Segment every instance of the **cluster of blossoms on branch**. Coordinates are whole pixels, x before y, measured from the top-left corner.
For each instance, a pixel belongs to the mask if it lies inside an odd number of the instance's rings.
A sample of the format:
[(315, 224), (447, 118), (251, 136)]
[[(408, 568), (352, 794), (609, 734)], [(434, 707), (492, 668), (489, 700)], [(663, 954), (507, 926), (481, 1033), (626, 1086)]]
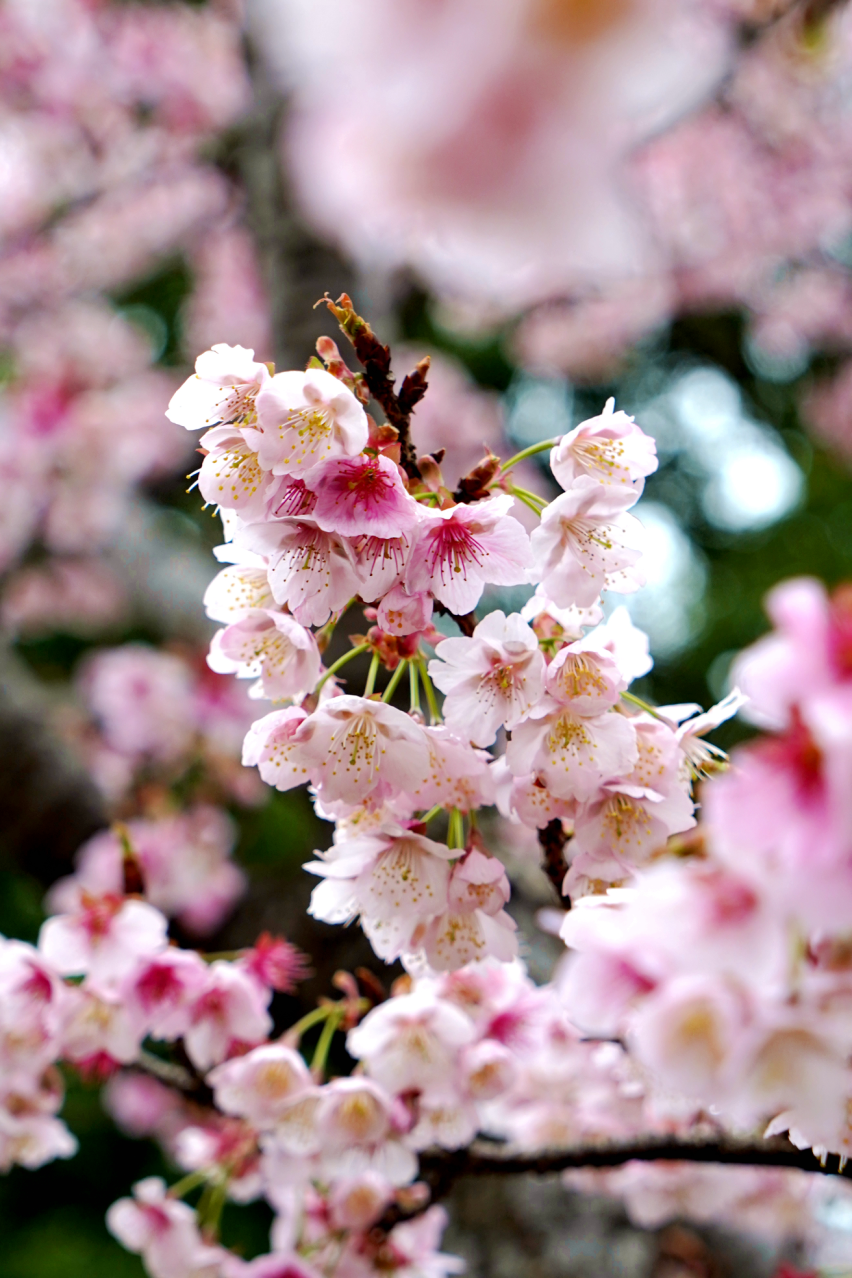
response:
[(644, 870), (631, 890), (579, 902), (565, 920), (561, 934), (575, 954), (562, 977), (569, 1015), (585, 1031), (624, 1038), (634, 1058), (666, 1086), (691, 1097), (735, 1125), (749, 1127), (769, 1119), (769, 1132), (788, 1131), (795, 1144), (849, 1156), (852, 1082), (847, 1008), (851, 993), (849, 948), (852, 824), (848, 783), (852, 734), (852, 615), (848, 587), (829, 597), (820, 583), (804, 579), (782, 584), (768, 598), (776, 630), (743, 655), (736, 667), (752, 719), (772, 732), (737, 751), (732, 769), (704, 789), (702, 843), (687, 864), (663, 864)]
[[(449, 492), (438, 454), (417, 456), (410, 437), (411, 410), (426, 391), (426, 362), (395, 386), (388, 353), (345, 297), (331, 306), (365, 370), (352, 374), (328, 337), (306, 372), (275, 373), (243, 347), (214, 346), (170, 403), (172, 419), (203, 434), (199, 490), (220, 509), (227, 537), (205, 607), (220, 624), (207, 663), (251, 682), (249, 700), (278, 703), (247, 728), (242, 759), (279, 790), (309, 785), (319, 814), (334, 824), (333, 843), (306, 867), (319, 878), (310, 911), (325, 922), (359, 922), (378, 956), (407, 969), (388, 994), (373, 976), (337, 974), (338, 1001), (323, 1000), (293, 1025), (279, 1025), (272, 997), (304, 977), (304, 958), (287, 942), (264, 934), (250, 950), (210, 956), (169, 942), (168, 915), (197, 933), (200, 889), (179, 882), (180, 861), (145, 821), (127, 822), (87, 846), (74, 878), (56, 886), (37, 947), (0, 942), (0, 1157), (30, 1166), (73, 1153), (74, 1140), (58, 1116), (63, 1091), (56, 1063), (108, 1080), (106, 1104), (124, 1130), (155, 1138), (184, 1174), (174, 1186), (150, 1177), (109, 1209), (108, 1228), (158, 1278), (444, 1277), (460, 1266), (438, 1250), (446, 1213), (429, 1198), (428, 1166), (484, 1136), (521, 1153), (648, 1138), (721, 1139), (734, 1128), (790, 1130), (796, 1143), (845, 1153), (848, 1134), (848, 812), (843, 745), (849, 733), (849, 602), (806, 582), (784, 586), (771, 601), (778, 632), (743, 657), (738, 672), (754, 716), (777, 734), (742, 750), (733, 770), (704, 735), (744, 704), (738, 690), (705, 715), (698, 706), (651, 707), (628, 689), (650, 666), (647, 643), (621, 607), (604, 619), (601, 592), (641, 586), (641, 526), (630, 512), (656, 462), (653, 441), (613, 405), (546, 447), (559, 495), (549, 502), (514, 483), (515, 463), (488, 455)], [(105, 745), (141, 770), (178, 768), (203, 739), (200, 686), (174, 658), (131, 647), (98, 657), (84, 679)], [(537, 831), (550, 879), (572, 906), (561, 925), (570, 952), (549, 985), (535, 986), (521, 962), (505, 867), (489, 847), (483, 810), (496, 805), (508, 822)], [(263, 1197), (275, 1211), (269, 1254), (246, 1262), (219, 1241), (223, 1206)], [(488, 587), (530, 586), (523, 612), (474, 614)], [(782, 1175), (760, 1182), (781, 1211), (808, 1196)], [(359, 658), (367, 669), (361, 693), (344, 690), (342, 671)], [(342, 1030), (355, 1070), (337, 1076), (336, 1033)], [(518, 500), (540, 519), (530, 536), (510, 511)], [(666, 1199), (666, 1171), (650, 1170), (644, 1192)], [(215, 812), (195, 811), (171, 822), (215, 826)], [(694, 782), (703, 782), (704, 827), (696, 832)], [(331, 660), (350, 624), (371, 623)], [(627, 1189), (641, 1199), (642, 1169), (630, 1169)]]

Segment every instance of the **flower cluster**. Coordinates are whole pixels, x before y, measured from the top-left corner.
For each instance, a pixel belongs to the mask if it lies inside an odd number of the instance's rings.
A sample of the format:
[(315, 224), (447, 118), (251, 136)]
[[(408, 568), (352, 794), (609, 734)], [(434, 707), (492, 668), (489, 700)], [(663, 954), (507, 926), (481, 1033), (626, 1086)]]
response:
[(769, 1124), (768, 1131), (789, 1131), (795, 1143), (846, 1155), (850, 1152), (851, 1040), (846, 1013), (851, 992), (848, 950), (852, 834), (848, 780), (852, 725), (849, 592), (843, 587), (831, 599), (815, 581), (796, 580), (775, 589), (768, 602), (777, 630), (740, 657), (736, 674), (750, 695), (749, 716), (774, 731), (734, 753), (731, 770), (705, 787), (703, 841), (686, 864), (668, 863), (641, 872), (635, 886), (582, 902), (565, 919), (561, 935), (574, 952), (562, 977), (568, 1015), (587, 1032), (625, 1038), (633, 1056), (657, 1083), (689, 1096), (739, 1125)]
[[(307, 867), (324, 879), (312, 896), (311, 913), (328, 923), (359, 919), (377, 954), (388, 961), (401, 957), (411, 971), (452, 970), (489, 954), (506, 961), (518, 952), (505, 872), (476, 829), (476, 811), (498, 802), (504, 814), (537, 830), (556, 823), (572, 857), (565, 890), (580, 895), (596, 884), (625, 881), (675, 834), (694, 825), (691, 779), (707, 752), (699, 737), (737, 708), (736, 696), (706, 717), (688, 706), (653, 712), (626, 691), (630, 682), (650, 669), (647, 644), (622, 607), (603, 623), (601, 592), (641, 587), (642, 526), (630, 512), (656, 464), (654, 442), (610, 400), (602, 413), (552, 443), (549, 468), (562, 493), (549, 502), (514, 484), (511, 462), (489, 457), (451, 495), (432, 456), (412, 465), (397, 429), (367, 417), (368, 386), (346, 368), (330, 338), (319, 340), (320, 355), (305, 372), (274, 373), (245, 348), (219, 345), (198, 358), (197, 372), (174, 396), (168, 414), (186, 428), (206, 427), (198, 487), (222, 512), (227, 541), (218, 553), (228, 564), (207, 590), (205, 608), (223, 627), (212, 640), (210, 668), (252, 680), (251, 696), (285, 704), (256, 721), (246, 737), (242, 759), (281, 791), (309, 783), (320, 814), (335, 821), (334, 846)], [(366, 605), (375, 624), (351, 652), (325, 668), (322, 654), (353, 604)], [(473, 612), (486, 589), (537, 583), (523, 614), (492, 610), (477, 623)], [(364, 696), (342, 691), (336, 675), (346, 660), (360, 652), (373, 654)], [(517, 498), (541, 518), (530, 537), (510, 509)], [(407, 714), (390, 700), (407, 666), (411, 697)], [(432, 624), (438, 613), (454, 618), (463, 633), (443, 639)], [(346, 332), (363, 323), (343, 298), (334, 308)], [(391, 676), (382, 696), (373, 691), (381, 665)], [(445, 841), (427, 832), (445, 812)], [(428, 724), (420, 708), (421, 683), (430, 707)], [(438, 713), (435, 687), (446, 695)], [(499, 737), (499, 758), (487, 752)]]
[[(554, 990), (536, 988), (519, 965), (491, 961), (446, 975), (401, 983), (391, 998), (372, 1009), (347, 1035), (347, 1047), (363, 1071), (326, 1082), (307, 1066), (295, 1046), (307, 1018), (281, 1038), (232, 1056), (206, 1073), (218, 1114), (189, 1105), (146, 1076), (130, 1071), (112, 1079), (108, 1103), (119, 1124), (136, 1133), (156, 1135), (188, 1177), (221, 1185), (236, 1202), (263, 1196), (275, 1208), (271, 1255), (250, 1268), (220, 1248), (207, 1254), (199, 1228), (210, 1205), (201, 1199), (198, 1217), (159, 1181), (144, 1181), (109, 1211), (108, 1227), (131, 1250), (140, 1251), (153, 1278), (167, 1272), (185, 1276), (202, 1255), (214, 1274), (277, 1273), (288, 1265), (311, 1276), (332, 1264), (335, 1274), (457, 1272), (456, 1259), (435, 1254), (445, 1218), (441, 1208), (429, 1207), (426, 1186), (416, 1181), (419, 1150), (460, 1149), (480, 1131), (516, 1139), (524, 1147), (638, 1129), (643, 1121), (642, 1091), (620, 1048), (584, 1044), (567, 1022)], [(348, 1014), (338, 1004), (327, 1010), (327, 1025), (358, 1013), (350, 998)], [(417, 1219), (375, 1230), (390, 1210)], [(169, 1220), (158, 1230), (143, 1227), (155, 1207)]]
[[(150, 1177), (110, 1208), (108, 1227), (155, 1278), (445, 1278), (461, 1264), (438, 1250), (446, 1216), (419, 1177), (423, 1158), (449, 1158), (484, 1136), (521, 1154), (601, 1142), (712, 1137), (757, 1125), (820, 1151), (850, 1152), (849, 797), (851, 598), (806, 581), (786, 584), (769, 601), (777, 630), (736, 663), (737, 688), (707, 714), (695, 705), (652, 707), (629, 687), (651, 669), (647, 638), (601, 596), (642, 585), (642, 524), (630, 513), (657, 463), (653, 441), (610, 400), (600, 415), (505, 462), (489, 453), (449, 490), (438, 453), (418, 456), (410, 436), (412, 409), (426, 392), (427, 361), (395, 386), (388, 355), (345, 297), (332, 307), (365, 370), (354, 374), (327, 337), (306, 371), (275, 372), (249, 349), (219, 344), (204, 353), (168, 408), (175, 425), (203, 430), (198, 488), (221, 512), (226, 538), (204, 604), (217, 629), (203, 675), (181, 656), (133, 645), (94, 655), (82, 674), (90, 759), (124, 819), (82, 848), (74, 875), (54, 885), (37, 947), (0, 939), (0, 1163), (35, 1166), (73, 1151), (74, 1140), (58, 1116), (63, 1090), (56, 1064), (107, 1081), (107, 1105), (122, 1129), (155, 1138), (183, 1175), (174, 1186)], [(334, 976), (340, 994), (282, 1026), (273, 991), (290, 992), (307, 973), (303, 956), (284, 939), (263, 935), (251, 949), (209, 956), (169, 939), (170, 918), (186, 935), (214, 930), (244, 885), (231, 860), (232, 826), (216, 800), (247, 797), (233, 778), (240, 742), (243, 762), (280, 791), (307, 785), (334, 838), (305, 868), (317, 877), (309, 910), (326, 923), (358, 922), (378, 957), (407, 969), (389, 994), (369, 971)], [(516, 828), (537, 832), (550, 880), (572, 908), (557, 923), (570, 950), (550, 984), (535, 986), (521, 962), (507, 869), (489, 846), (489, 807)], [(748, 1220), (754, 1183), (788, 1233), (808, 1238), (814, 1204), (793, 1179), (742, 1173), (744, 1184), (629, 1167), (606, 1182), (649, 1220), (672, 1211), (673, 1181), (687, 1207), (692, 1191)], [(222, 1206), (260, 1198), (274, 1210), (269, 1254), (246, 1261), (219, 1243)], [(731, 766), (705, 735), (746, 704), (751, 718), (773, 734), (738, 750)], [(518, 485), (516, 465), (548, 449), (552, 500)], [(525, 586), (529, 597), (519, 612), (504, 609), (501, 588)], [(336, 1033), (357, 1067), (337, 1075)], [(360, 691), (343, 684), (360, 660), (367, 671)], [(702, 782), (702, 827), (696, 831), (696, 782)]]

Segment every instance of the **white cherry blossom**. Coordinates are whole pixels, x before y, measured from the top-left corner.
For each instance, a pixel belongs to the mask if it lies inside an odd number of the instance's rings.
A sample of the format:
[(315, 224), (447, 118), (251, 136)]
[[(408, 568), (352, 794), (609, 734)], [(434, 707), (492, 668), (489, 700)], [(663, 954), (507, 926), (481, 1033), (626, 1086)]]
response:
[(642, 492), (645, 477), (657, 469), (656, 445), (654, 439), (646, 434), (635, 424), (635, 420), (622, 411), (615, 412), (615, 400), (610, 397), (600, 415), (583, 422), (561, 438), (550, 454), (551, 471), (563, 489), (569, 490), (578, 476), (591, 476), (600, 484), (632, 487), (638, 496)]
[(259, 390), (271, 380), (267, 365), (254, 361), (254, 350), (218, 344), (197, 357), (195, 375), (190, 377), (173, 396), (166, 411), (166, 416), (172, 421), (189, 429), (211, 428), (220, 425), (252, 425), (256, 419), (256, 398)]
[(640, 565), (643, 530), (638, 520), (625, 512), (635, 503), (637, 495), (631, 487), (619, 488), (602, 485), (588, 475), (574, 480), (573, 487), (545, 507), (539, 527), (533, 531), (531, 539), (536, 574), (548, 596), (560, 607), (593, 605), (604, 588), (626, 593), (637, 589), (645, 582)]
[(285, 372), (277, 374), (265, 383), (257, 398), (258, 431), (252, 442), (256, 445), (261, 465), (275, 474), (305, 475), (320, 463), (334, 457), (356, 457), (368, 443), (368, 424), (364, 409), (350, 390), (340, 381), (324, 370), (310, 369), (306, 372)]

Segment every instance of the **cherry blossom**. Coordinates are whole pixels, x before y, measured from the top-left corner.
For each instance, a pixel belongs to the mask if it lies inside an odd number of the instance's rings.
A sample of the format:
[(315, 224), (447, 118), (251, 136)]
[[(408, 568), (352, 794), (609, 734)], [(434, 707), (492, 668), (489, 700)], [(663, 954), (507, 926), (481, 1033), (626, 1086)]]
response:
[(623, 412), (614, 410), (614, 399), (609, 399), (600, 416), (583, 422), (562, 438), (550, 453), (550, 465), (555, 478), (568, 491), (578, 477), (587, 475), (608, 486), (631, 485), (639, 496), (644, 485), (644, 478), (657, 468), (655, 441), (636, 426), (634, 419)]
[(425, 512), (417, 531), (406, 574), (405, 588), (410, 594), (429, 589), (437, 600), (459, 616), (469, 613), (478, 603), (486, 582), (502, 585), (520, 584), (526, 581), (530, 560), (529, 540), (522, 526), (508, 514), (512, 501), (507, 494), (470, 506), (454, 506), (447, 510)]
[(107, 1227), (129, 1251), (142, 1254), (151, 1278), (186, 1278), (191, 1274), (202, 1278), (215, 1275), (224, 1257), (223, 1249), (205, 1244), (199, 1231), (195, 1213), (187, 1204), (169, 1197), (165, 1183), (159, 1177), (149, 1177), (134, 1185), (134, 1199), (120, 1199), (111, 1206), (107, 1214)]
[(629, 771), (637, 756), (636, 731), (628, 718), (613, 712), (585, 716), (548, 699), (540, 702), (533, 714), (514, 730), (507, 749), (507, 763), (515, 776), (535, 772), (555, 795), (569, 799), (591, 799), (602, 784)]
[(389, 634), (402, 636), (419, 633), (427, 629), (431, 622), (433, 611), (433, 600), (429, 593), (421, 592), (411, 595), (400, 585), (396, 585), (384, 595), (378, 609), (378, 621), (383, 630)]
[(256, 421), (256, 401), (258, 393), (270, 379), (269, 367), (254, 360), (254, 351), (240, 346), (231, 347), (226, 344), (219, 344), (196, 358), (196, 371), (173, 396), (166, 411), (169, 418), (177, 424), (192, 429), (237, 425), (253, 425)]
[(238, 543), (267, 557), (269, 585), (276, 603), (287, 606), (300, 624), (306, 626), (324, 624), (332, 613), (342, 608), (359, 591), (359, 582), (348, 546), (335, 534), (323, 532), (313, 520), (288, 518), (266, 525), (247, 525)]
[(232, 964), (218, 960), (209, 966), (206, 984), (190, 1008), (190, 1023), (183, 1037), (189, 1057), (199, 1069), (206, 1070), (225, 1059), (233, 1050), (256, 1045), (266, 1038), (273, 1024), (265, 1007), (269, 1000), (269, 990), (264, 994), (250, 977)]
[(311, 483), (318, 495), (312, 514), (318, 525), (325, 531), (353, 537), (394, 538), (411, 531), (420, 517), (421, 510), (404, 488), (396, 464), (381, 455), (374, 457), (362, 455), (356, 458), (328, 461), (311, 476)]
[(207, 450), (198, 474), (198, 489), (206, 502), (238, 511), (247, 518), (261, 518), (275, 491), (275, 479), (269, 471), (264, 471), (260, 465), (257, 454), (246, 441), (242, 433), (227, 425), (209, 430), (202, 438), (202, 447)]
[(320, 655), (313, 635), (289, 615), (270, 609), (253, 609), (214, 636), (207, 662), (217, 673), (235, 673), (238, 677), (258, 679), (250, 695), (276, 700), (298, 697), (311, 690), (319, 677)]
[(293, 372), (277, 373), (261, 389), (257, 398), (258, 430), (250, 439), (256, 444), (261, 467), (276, 474), (286, 474), (304, 477), (309, 470), (333, 457), (356, 457), (368, 443), (368, 425), (363, 408), (353, 394), (335, 377), (322, 369), (309, 369), (306, 373)]
[(571, 489), (553, 501), (544, 511), (540, 526), (533, 532), (531, 541), (536, 571), (546, 592), (560, 608), (575, 604), (585, 608), (593, 605), (604, 588), (616, 589), (623, 593), (638, 590), (644, 580), (640, 566), (642, 527), (638, 520), (626, 513), (637, 497), (633, 487), (619, 488), (601, 484), (590, 476), (581, 476), (572, 483)]
[(429, 746), (423, 730), (405, 714), (391, 706), (344, 694), (321, 705), (298, 730), (299, 755), (323, 799), (357, 804), (382, 784), (413, 793), (427, 776), (429, 769)]
[(319, 861), (309, 862), (304, 868), (323, 877), (324, 882), (312, 892), (310, 914), (327, 922), (347, 922), (359, 915), (376, 953), (387, 961), (397, 958), (409, 949), (412, 932), (419, 921), (439, 913), (447, 907), (452, 850), (421, 835), (401, 830), (379, 832), (336, 843)]
[(429, 662), (429, 672), (435, 683), (446, 695), (444, 713), (448, 726), (455, 732), (483, 747), (492, 743), (500, 726), (513, 728), (538, 699), (543, 691), (544, 660), (534, 634), (516, 613), (508, 617), (501, 611), (492, 612), (476, 626), (472, 638), (444, 639), (436, 648), (437, 661)]
[(87, 975), (90, 987), (106, 992), (114, 991), (116, 986), (141, 958), (154, 955), (165, 948), (167, 921), (159, 911), (147, 903), (111, 895), (88, 897), (84, 895), (78, 912), (49, 918), (42, 926), (39, 936), (39, 950), (56, 971), (64, 975)]
[(245, 1117), (258, 1128), (272, 1128), (294, 1101), (299, 1099), (312, 1088), (311, 1076), (301, 1057), (293, 1049), (277, 1044), (269, 1044), (216, 1066), (207, 1077), (214, 1090), (217, 1104), (227, 1113)]

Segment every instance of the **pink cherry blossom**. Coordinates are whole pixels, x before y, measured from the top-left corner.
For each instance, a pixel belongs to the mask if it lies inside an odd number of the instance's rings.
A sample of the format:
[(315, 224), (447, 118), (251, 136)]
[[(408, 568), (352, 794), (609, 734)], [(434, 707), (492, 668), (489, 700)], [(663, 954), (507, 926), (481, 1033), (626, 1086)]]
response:
[(552, 473), (563, 488), (569, 490), (578, 476), (590, 476), (606, 486), (630, 485), (639, 496), (644, 486), (644, 478), (657, 469), (656, 448), (653, 438), (645, 434), (626, 413), (614, 411), (614, 399), (609, 399), (601, 415), (583, 422), (563, 437), (551, 451), (550, 462)]
[(359, 594), (366, 602), (372, 602), (396, 592), (396, 597), (406, 600), (412, 598), (422, 601), (417, 616), (429, 609), (431, 617), (432, 598), (426, 592), (409, 596), (402, 587), (406, 566), (410, 557), (412, 544), (410, 531), (407, 535), (384, 537), (369, 535), (358, 537), (350, 545), (355, 573), (357, 577)]
[(261, 1129), (273, 1127), (294, 1101), (313, 1088), (311, 1076), (301, 1056), (291, 1048), (278, 1044), (269, 1044), (216, 1066), (207, 1077), (214, 1090), (217, 1105), (225, 1112), (247, 1118), (253, 1125)]
[(367, 1230), (378, 1221), (394, 1197), (394, 1191), (389, 1182), (375, 1172), (369, 1170), (356, 1177), (336, 1179), (329, 1195), (329, 1209), (331, 1222), (335, 1229)]
[(445, 693), (444, 714), (448, 726), (458, 735), (484, 747), (492, 743), (500, 726), (514, 728), (541, 695), (543, 688), (544, 660), (533, 632), (518, 614), (505, 615), (501, 610), (491, 613), (478, 623), (471, 638), (451, 638), (441, 641), (436, 648), (437, 660), (429, 662), (429, 673), (438, 688)]
[(181, 1037), (189, 1026), (193, 1005), (208, 983), (207, 967), (194, 952), (170, 949), (147, 959), (141, 960), (125, 979), (121, 989), (122, 1000), (134, 1023), (145, 1025), (145, 1031), (155, 1038), (172, 1040)]
[(517, 925), (504, 909), (493, 914), (477, 908), (460, 912), (451, 909), (417, 928), (412, 938), (412, 950), (408, 961), (415, 963), (424, 960), (429, 969), (438, 972), (451, 971), (469, 964), (482, 961), (491, 956), (508, 963), (518, 955)]
[(355, 696), (343, 695), (320, 705), (298, 730), (298, 754), (313, 783), (324, 800), (360, 803), (381, 784), (412, 793), (425, 781), (429, 771), (429, 747), (423, 729), (407, 715), (389, 705)]
[(590, 635), (586, 640), (573, 643), (561, 649), (548, 667), (545, 682), (548, 693), (555, 701), (581, 715), (594, 715), (603, 712), (617, 704), (627, 684), (614, 658), (604, 650), (595, 648)]
[(492, 777), (495, 783), (497, 806), (503, 816), (514, 822), (519, 822), (533, 829), (544, 828), (553, 818), (566, 819), (571, 823), (577, 809), (577, 800), (558, 797), (552, 793), (540, 778), (532, 772), (513, 776), (505, 756), (500, 756), (491, 767)]
[(190, 1024), (183, 1037), (188, 1055), (198, 1069), (207, 1070), (227, 1057), (235, 1046), (256, 1045), (266, 1038), (273, 1025), (266, 1009), (269, 998), (248, 975), (233, 965), (217, 959), (209, 966), (206, 986), (193, 1003), (190, 1013)]
[[(176, 917), (186, 930), (201, 935), (211, 932), (222, 921), (245, 889), (245, 875), (230, 859), (236, 836), (234, 824), (224, 811), (201, 804), (178, 815), (157, 821), (134, 819), (124, 826), (142, 879), (145, 899), (169, 917)], [(124, 850), (115, 830), (99, 832), (77, 852), (74, 876), (55, 882), (46, 899), (51, 912), (68, 912), (79, 908), (83, 892), (94, 896), (122, 893), (124, 880)]]
[(428, 753), (428, 764), (420, 782), (407, 791), (417, 808), (430, 809), (436, 804), (466, 812), (491, 805), (495, 800), (494, 780), (489, 765), (489, 756), (486, 751), (476, 749), (455, 735), (446, 725), (441, 724), (421, 729)]
[(193, 708), (191, 680), (188, 669), (179, 658), (140, 644), (129, 644), (122, 647), (97, 653), (86, 664), (81, 682), (84, 697), (100, 724), (107, 742), (115, 749), (132, 756), (148, 756), (154, 759), (169, 761), (185, 751), (193, 735)]
[(39, 950), (49, 964), (62, 975), (87, 975), (90, 987), (105, 992), (114, 991), (118, 983), (129, 973), (139, 960), (165, 950), (167, 921), (160, 911), (145, 902), (108, 895), (100, 897), (83, 897), (78, 913), (51, 917), (42, 926), (39, 936)]
[(241, 618), (216, 634), (211, 644), (207, 665), (218, 673), (235, 673), (238, 677), (258, 679), (252, 694), (275, 700), (299, 697), (311, 690), (319, 678), (320, 656), (314, 636), (288, 614), (269, 609), (252, 609)]
[(732, 667), (731, 677), (749, 700), (743, 714), (761, 727), (778, 729), (790, 724), (792, 708), (809, 698), (831, 688), (836, 681), (846, 682), (852, 674), (852, 625), (849, 620), (852, 610), (847, 595), (842, 591), (831, 601), (821, 583), (809, 578), (799, 578), (779, 584), (766, 598), (766, 609), (776, 629), (741, 654)]
[(653, 668), (653, 660), (650, 655), (648, 636), (633, 623), (626, 605), (620, 605), (610, 613), (606, 621), (586, 634), (582, 644), (596, 650), (601, 649), (611, 654), (623, 678), (628, 684), (646, 674)]
[(66, 1001), (63, 1032), (63, 1057), (94, 1076), (107, 1077), (121, 1064), (130, 1064), (137, 1058), (145, 1034), (145, 1023), (133, 1015), (123, 1002), (117, 1001), (120, 995), (101, 996), (87, 984), (70, 988)]
[(263, 780), (281, 790), (286, 790), (311, 780), (309, 771), (301, 756), (300, 740), (297, 734), (308, 716), (305, 710), (297, 706), (271, 712), (254, 722), (247, 733), (243, 747), (242, 762), (246, 767), (257, 766)]
[(591, 798), (604, 782), (621, 776), (630, 771), (637, 757), (636, 730), (627, 718), (613, 711), (591, 716), (582, 715), (549, 700), (539, 704), (534, 713), (514, 730), (507, 748), (507, 760), (513, 775), (536, 773), (557, 797), (585, 800)]
[(428, 983), (421, 983), (411, 993), (398, 996), (374, 1008), (347, 1037), (347, 1049), (355, 1058), (364, 1062), (370, 1076), (394, 1094), (414, 1090), (427, 1093), (438, 1093), (454, 1073), (458, 1052), (474, 1040), (475, 1030), (469, 1017), (438, 994)]
[(326, 1177), (351, 1177), (372, 1169), (396, 1186), (411, 1183), (417, 1170), (417, 1158), (401, 1141), (395, 1123), (391, 1097), (373, 1081), (362, 1077), (352, 1076), (333, 1080), (323, 1088), (316, 1112), (316, 1127), (320, 1144), (323, 1172)]
[(638, 520), (625, 512), (637, 499), (632, 487), (619, 488), (601, 484), (590, 476), (581, 476), (574, 481), (570, 489), (544, 509), (540, 526), (533, 532), (531, 540), (536, 572), (546, 592), (560, 608), (575, 604), (585, 608), (594, 604), (601, 591), (608, 588), (626, 592), (637, 590), (645, 581), (640, 568), (642, 528)]
[(448, 1219), (446, 1212), (442, 1207), (434, 1205), (417, 1218), (394, 1226), (389, 1235), (389, 1243), (397, 1260), (397, 1267), (395, 1271), (399, 1278), (441, 1278), (462, 1272), (464, 1268), (464, 1260), (437, 1250)]
[(540, 638), (554, 637), (570, 641), (582, 638), (586, 627), (597, 626), (604, 617), (599, 598), (587, 607), (579, 607), (573, 604), (563, 608), (558, 607), (550, 598), (539, 582), (533, 594), (521, 610), (521, 616), (531, 624)]
[(195, 375), (189, 378), (171, 399), (167, 412), (169, 419), (190, 430), (225, 425), (250, 425), (256, 421), (256, 398), (261, 388), (271, 380), (266, 364), (255, 362), (253, 350), (219, 344), (197, 358)]
[(397, 585), (384, 595), (378, 607), (378, 624), (388, 634), (400, 636), (416, 634), (427, 629), (431, 623), (433, 611), (433, 601), (429, 592), (421, 592), (411, 595), (401, 585)]
[(256, 444), (261, 465), (277, 474), (303, 476), (320, 463), (334, 457), (356, 457), (368, 443), (368, 425), (364, 409), (349, 389), (340, 381), (324, 370), (310, 369), (306, 372), (286, 372), (277, 374), (264, 385), (257, 397), (258, 430)]
[(409, 831), (397, 830), (370, 834), (336, 843), (320, 860), (307, 863), (304, 868), (325, 880), (312, 893), (310, 911), (312, 916), (331, 923), (347, 922), (360, 915), (363, 927), (376, 953), (390, 963), (409, 948), (412, 932), (419, 921), (439, 913), (447, 907), (450, 872), (448, 861), (455, 855), (446, 846)]
[(158, 1177), (149, 1177), (134, 1185), (134, 1199), (123, 1198), (112, 1204), (107, 1214), (107, 1228), (128, 1250), (142, 1255), (147, 1269), (153, 1278), (215, 1278), (225, 1254), (221, 1248), (207, 1245), (202, 1240), (194, 1210), (186, 1204), (168, 1196), (165, 1183)]
[(321, 529), (350, 537), (365, 536), (380, 538), (397, 537), (413, 529), (421, 514), (420, 509), (404, 488), (398, 467), (386, 457), (363, 455), (355, 458), (334, 459), (324, 464), (309, 480), (318, 493), (312, 515)]
[(275, 601), (280, 605), (286, 605), (303, 626), (324, 624), (332, 613), (341, 609), (359, 591), (359, 583), (348, 546), (335, 534), (322, 531), (312, 519), (285, 518), (266, 525), (257, 524), (246, 527), (241, 539), (249, 549), (264, 555), (268, 561), (268, 579)]
[(409, 594), (430, 589), (436, 599), (457, 615), (465, 615), (475, 608), (486, 584), (513, 585), (527, 581), (530, 558), (529, 540), (522, 526), (507, 513), (513, 501), (507, 494), (470, 505), (458, 505), (445, 510), (426, 511), (418, 528), (407, 571), (405, 585)]

